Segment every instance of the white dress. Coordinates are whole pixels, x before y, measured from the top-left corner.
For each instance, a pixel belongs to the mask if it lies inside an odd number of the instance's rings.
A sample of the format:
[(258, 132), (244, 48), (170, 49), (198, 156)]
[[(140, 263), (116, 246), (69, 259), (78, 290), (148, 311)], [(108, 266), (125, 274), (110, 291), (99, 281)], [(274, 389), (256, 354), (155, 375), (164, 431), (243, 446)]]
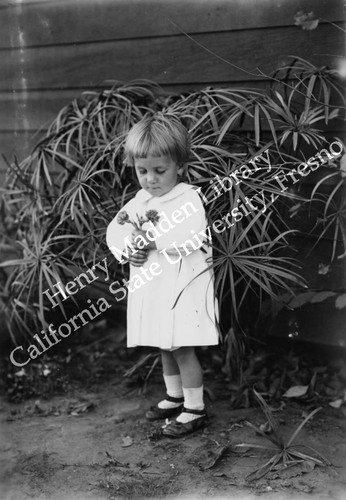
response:
[[(216, 324), (216, 302), (214, 298), (213, 273), (209, 268), (211, 261), (211, 246), (202, 246), (207, 251), (202, 251), (198, 242), (205, 241), (207, 224), (204, 208), (195, 187), (185, 183), (180, 183), (163, 196), (154, 197), (142, 188), (121, 210), (127, 212), (131, 220), (137, 220), (137, 214), (144, 217), (147, 210), (156, 210), (160, 216), (160, 220), (156, 223), (157, 232), (155, 241), (157, 250), (150, 250), (148, 259), (142, 267), (147, 270), (145, 276), (141, 272), (141, 268), (130, 265), (130, 287), (128, 291), (127, 330), (127, 347), (142, 346), (154, 346), (163, 349), (169, 349), (186, 346), (218, 345), (218, 332)], [(124, 239), (131, 234), (133, 227), (131, 223), (119, 224), (116, 216), (107, 228), (107, 243), (115, 257), (120, 261), (123, 257), (121, 253), (125, 247)], [(144, 224), (142, 229), (149, 227)]]

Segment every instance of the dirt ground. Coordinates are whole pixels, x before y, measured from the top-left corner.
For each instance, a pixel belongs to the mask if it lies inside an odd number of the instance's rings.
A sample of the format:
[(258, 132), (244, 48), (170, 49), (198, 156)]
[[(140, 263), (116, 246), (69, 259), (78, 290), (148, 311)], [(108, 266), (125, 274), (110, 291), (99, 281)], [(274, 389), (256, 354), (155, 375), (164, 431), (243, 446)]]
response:
[[(280, 471), (274, 471), (257, 480), (250, 481), (247, 476), (272, 456), (273, 452), (259, 448), (237, 447), (241, 443), (268, 445), (268, 441), (246, 425), (245, 420), (257, 425), (265, 423), (265, 418), (259, 407), (232, 409), (223, 378), (207, 371), (205, 382), (207, 408), (210, 418), (210, 426), (194, 435), (177, 440), (162, 437), (159, 433), (164, 422), (149, 423), (144, 416), (145, 410), (164, 394), (158, 367), (154, 371), (144, 391), (123, 380), (124, 366), (113, 361), (113, 370), (104, 365), (101, 373), (94, 371), (92, 379), (82, 371), (79, 383), (66, 384), (65, 394), (37, 396), (11, 403), (4, 395), (1, 400), (1, 489), (0, 500), (48, 499), (93, 500), (127, 498), (221, 498), (252, 499), (260, 496), (274, 500), (302, 498), (346, 499), (346, 419), (343, 411), (326, 405), (306, 424), (297, 438), (297, 443), (312, 446), (333, 464), (322, 467), (310, 462), (301, 463)], [(275, 417), (280, 423), (280, 432), (288, 438), (310, 409), (295, 400), (276, 406)], [(50, 367), (45, 377), (54, 376), (54, 368)], [(99, 366), (93, 352), (94, 366)]]

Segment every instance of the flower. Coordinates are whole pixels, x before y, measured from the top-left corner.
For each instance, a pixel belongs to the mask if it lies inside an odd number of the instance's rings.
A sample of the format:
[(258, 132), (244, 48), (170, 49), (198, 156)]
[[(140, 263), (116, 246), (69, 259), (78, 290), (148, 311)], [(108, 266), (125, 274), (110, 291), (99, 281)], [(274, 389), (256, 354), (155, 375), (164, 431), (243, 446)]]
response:
[(120, 211), (117, 217), (117, 221), (120, 225), (124, 225), (125, 223), (129, 223), (131, 222), (128, 214), (126, 211)]
[(134, 221), (131, 220), (127, 212), (123, 211), (119, 212), (118, 216), (117, 217), (117, 221), (120, 225), (124, 225), (126, 223), (130, 223), (136, 229), (142, 229), (143, 224), (148, 223), (146, 222), (151, 222), (155, 225), (159, 220), (160, 218), (157, 211), (155, 210), (150, 210), (146, 211), (145, 216), (141, 216), (137, 214), (136, 213), (138, 222)]
[(145, 213), (148, 222), (152, 222), (154, 225), (160, 220), (160, 216), (159, 216), (157, 211), (155, 210), (149, 210)]

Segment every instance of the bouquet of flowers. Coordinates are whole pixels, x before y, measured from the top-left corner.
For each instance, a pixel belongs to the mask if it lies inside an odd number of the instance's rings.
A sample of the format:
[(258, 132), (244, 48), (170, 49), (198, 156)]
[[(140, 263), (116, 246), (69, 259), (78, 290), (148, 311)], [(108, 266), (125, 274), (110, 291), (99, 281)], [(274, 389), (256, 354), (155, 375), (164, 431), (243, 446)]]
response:
[(145, 212), (145, 216), (140, 216), (136, 213), (137, 221), (131, 220), (127, 212), (123, 211), (119, 212), (117, 218), (117, 222), (121, 225), (128, 223), (132, 224), (134, 228), (138, 230), (142, 230), (143, 224), (148, 222), (152, 222), (154, 226), (160, 219), (158, 212), (155, 210), (149, 210)]

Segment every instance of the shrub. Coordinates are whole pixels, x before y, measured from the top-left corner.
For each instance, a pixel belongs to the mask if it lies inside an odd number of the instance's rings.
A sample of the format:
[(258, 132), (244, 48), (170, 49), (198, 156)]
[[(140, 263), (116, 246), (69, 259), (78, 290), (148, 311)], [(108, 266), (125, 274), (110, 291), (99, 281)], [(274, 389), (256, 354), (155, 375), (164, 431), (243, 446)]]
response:
[[(6, 216), (5, 225), (16, 252), (16, 257), (1, 264), (7, 275), (2, 290), (2, 299), (8, 322), (14, 340), (22, 333), (46, 327), (49, 308), (41, 292), (59, 281), (64, 283), (80, 271), (107, 257), (113, 260), (105, 244), (105, 228), (114, 215), (138, 188), (131, 170), (124, 167), (122, 161), (122, 148), (125, 136), (130, 127), (147, 113), (162, 110), (180, 117), (190, 131), (192, 156), (186, 175), (187, 181), (199, 186), (207, 202), (206, 209), (211, 223), (247, 200), (262, 200), (263, 210), (251, 211), (227, 231), (213, 234), (215, 282), (223, 319), (222, 325), (226, 339), (231, 324), (243, 328), (250, 327), (261, 310), (265, 297), (275, 299), (285, 292), (291, 294), (304, 283), (290, 247), (290, 238), (294, 231), (288, 224), (287, 211), (290, 207), (306, 203), (307, 199), (291, 186), (283, 192), (274, 175), (291, 172), (314, 151), (327, 145), (327, 136), (321, 129), (337, 117), (344, 105), (334, 106), (330, 102), (342, 96), (336, 76), (332, 70), (316, 68), (297, 57), (290, 65), (280, 69), (273, 77), (271, 87), (262, 91), (232, 88), (207, 88), (178, 95), (166, 93), (153, 82), (141, 81), (126, 83), (108, 82), (99, 90), (86, 92), (62, 109), (30, 156), (20, 163), (13, 162), (10, 166), (2, 203)], [(241, 183), (228, 190), (223, 190), (217, 179), (229, 177), (247, 165), (252, 170), (251, 175), (243, 176)], [(335, 193), (342, 185), (340, 171), (335, 169), (331, 174), (341, 179), (327, 201), (325, 210), (331, 209)], [(321, 177), (320, 185), (330, 175), (329, 171)], [(114, 273), (121, 273), (120, 268), (113, 262)], [(345, 236), (344, 225), (337, 228)], [(326, 214), (325, 218), (327, 225), (332, 219)], [(316, 198), (318, 185), (312, 194)], [(329, 166), (337, 166), (333, 160)], [(215, 186), (220, 186), (218, 195)]]

